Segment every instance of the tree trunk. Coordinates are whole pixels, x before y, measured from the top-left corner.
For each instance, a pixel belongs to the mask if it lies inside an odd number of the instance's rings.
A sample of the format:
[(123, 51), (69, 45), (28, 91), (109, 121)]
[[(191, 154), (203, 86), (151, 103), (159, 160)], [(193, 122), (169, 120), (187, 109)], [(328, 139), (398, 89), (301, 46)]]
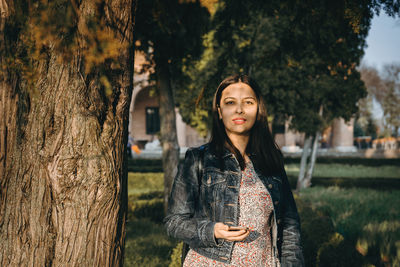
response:
[[(311, 181), (313, 170), (316, 160), (318, 145), (319, 140), (321, 133), (321, 131), (317, 131), (314, 137), (311, 156), (310, 161), (308, 165), (307, 171), (305, 175), (304, 174), (305, 169), (307, 164), (303, 164), (303, 157), (302, 155), (302, 160), (297, 186), (296, 190), (299, 191), (304, 188), (310, 187), (311, 185)], [(309, 136), (306, 141), (304, 146), (303, 153), (307, 143), (307, 158), (308, 156), (308, 151), (312, 141), (312, 136)], [(323, 114), (323, 107), (324, 106), (320, 105), (319, 114), (321, 118)]]
[(304, 181), (305, 170), (306, 170), (309, 152), (309, 150), (311, 146), (312, 140), (312, 136), (306, 136), (303, 148), (301, 160), (300, 165), (300, 169), (297, 183), (297, 187), (296, 190), (298, 191), (306, 187)]
[(311, 185), (311, 183), (312, 175), (316, 160), (317, 156), (318, 144), (321, 133), (320, 131), (317, 131), (313, 141), (312, 151), (310, 161), (306, 174), (304, 178), (304, 183), (305, 187), (310, 187)]
[(157, 87), (159, 96), (160, 114), (160, 136), (162, 148), (162, 159), (164, 175), (164, 210), (166, 213), (168, 202), (168, 200), (174, 178), (177, 172), (177, 166), (179, 162), (179, 148), (177, 136), (175, 107), (173, 94), (171, 84), (168, 63), (161, 58), (156, 61), (155, 71), (156, 69), (157, 83)]
[[(0, 266), (121, 266), (123, 261), (127, 196), (127, 186), (126, 149), (128, 130), (128, 115), (133, 86), (133, 45), (119, 51), (119, 62), (121, 71), (114, 77), (115, 81), (111, 84), (113, 93), (109, 99), (98, 86), (98, 74), (90, 78), (84, 75), (81, 64), (83, 59), (77, 50), (70, 63), (63, 61), (59, 52), (53, 51), (50, 45), (47, 57), (36, 63), (38, 76), (34, 83), (36, 94), (25, 86), (27, 82), (21, 73), (10, 71), (4, 59), (0, 57), (0, 180)], [(109, 14), (126, 28), (125, 41), (131, 43), (133, 34), (134, 0), (109, 3), (114, 14)], [(18, 40), (8, 40), (2, 27), (0, 33), (0, 48), (3, 48), (6, 41), (17, 47)], [(11, 0), (7, 3), (11, 11), (15, 9)], [(87, 3), (81, 2), (82, 9), (92, 5)], [(84, 15), (89, 10), (78, 10)]]

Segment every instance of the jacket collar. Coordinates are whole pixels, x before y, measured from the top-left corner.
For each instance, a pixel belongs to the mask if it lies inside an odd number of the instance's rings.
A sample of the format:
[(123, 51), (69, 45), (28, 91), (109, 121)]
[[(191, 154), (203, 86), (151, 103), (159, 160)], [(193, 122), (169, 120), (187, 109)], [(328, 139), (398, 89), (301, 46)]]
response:
[[(223, 150), (222, 158), (231, 157), (235, 155), (230, 151), (230, 150), (225, 147), (224, 148), (224, 152)], [(256, 153), (250, 153), (249, 156), (252, 161), (253, 161), (254, 157), (255, 159)]]

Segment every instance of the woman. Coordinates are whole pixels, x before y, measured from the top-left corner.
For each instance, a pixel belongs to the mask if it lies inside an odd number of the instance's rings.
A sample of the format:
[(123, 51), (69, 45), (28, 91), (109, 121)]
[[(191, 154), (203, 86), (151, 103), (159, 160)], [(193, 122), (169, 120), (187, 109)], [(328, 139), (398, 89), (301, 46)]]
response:
[(180, 239), (191, 247), (184, 261), (183, 266), (303, 266), (304, 264), (300, 242), (300, 224), (297, 210), (284, 169), (282, 155), (274, 142), (268, 127), (267, 114), (258, 85), (246, 75), (234, 75), (223, 80), (217, 89), (213, 101), (213, 122), (211, 139), (209, 143), (198, 148), (187, 149), (183, 166), (175, 178), (169, 202), (168, 213), (165, 219), (167, 231), (170, 236)]

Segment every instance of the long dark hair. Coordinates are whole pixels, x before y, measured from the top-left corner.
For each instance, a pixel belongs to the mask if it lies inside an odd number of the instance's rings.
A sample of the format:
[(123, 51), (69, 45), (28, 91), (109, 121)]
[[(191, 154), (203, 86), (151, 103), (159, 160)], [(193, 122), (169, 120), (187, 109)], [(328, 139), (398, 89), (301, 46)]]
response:
[(281, 172), (283, 168), (283, 158), (280, 150), (274, 141), (269, 128), (268, 123), (266, 107), (260, 93), (260, 89), (256, 82), (246, 75), (241, 74), (227, 77), (221, 82), (216, 91), (213, 99), (212, 112), (213, 119), (210, 143), (211, 147), (215, 150), (217, 155), (222, 162), (222, 155), (225, 147), (233, 153), (236, 157), (242, 170), (245, 168), (245, 161), (240, 152), (232, 143), (226, 133), (225, 127), (222, 120), (219, 117), (218, 108), (220, 104), (222, 92), (225, 88), (232, 84), (240, 82), (244, 83), (250, 86), (254, 92), (256, 96), (258, 107), (256, 120), (251, 130), (249, 140), (246, 149), (246, 154), (256, 154), (256, 165), (265, 176), (277, 174)]

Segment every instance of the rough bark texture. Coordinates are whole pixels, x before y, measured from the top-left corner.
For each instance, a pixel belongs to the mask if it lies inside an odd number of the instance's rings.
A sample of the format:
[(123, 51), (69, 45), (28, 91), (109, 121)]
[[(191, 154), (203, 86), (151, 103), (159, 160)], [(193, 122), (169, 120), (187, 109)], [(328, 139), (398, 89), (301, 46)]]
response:
[[(1, 59), (0, 95), (0, 266), (115, 266), (122, 265), (125, 232), (126, 202), (127, 197), (126, 184), (127, 175), (125, 157), (129, 106), (132, 92), (133, 51), (129, 48), (120, 52), (120, 63), (125, 71), (114, 77), (116, 82), (112, 84), (113, 95), (108, 99), (98, 87), (97, 77), (88, 77), (82, 74), (81, 57), (74, 55), (72, 62), (63, 63), (59, 59), (59, 55), (50, 49), (47, 58), (37, 63), (38, 77), (34, 85), (39, 93), (35, 95), (25, 88), (23, 77), (8, 71)], [(123, 38), (131, 41), (133, 30), (133, 14), (132, 9), (134, 1), (130, 0), (112, 1), (112, 14), (127, 31)], [(0, 32), (0, 49), (5, 45), (4, 28)], [(80, 8), (87, 8), (92, 4), (83, 2)], [(9, 7), (13, 5), (12, 1), (6, 2)], [(87, 14), (88, 10), (80, 10), (83, 14)], [(7, 16), (3, 15), (2, 25)]]
[(168, 200), (174, 178), (176, 174), (179, 161), (179, 148), (177, 136), (175, 107), (169, 72), (168, 64), (161, 59), (157, 59), (156, 63), (157, 87), (159, 96), (160, 114), (160, 136), (162, 148), (162, 158), (164, 174), (164, 211), (166, 211), (168, 203)]

